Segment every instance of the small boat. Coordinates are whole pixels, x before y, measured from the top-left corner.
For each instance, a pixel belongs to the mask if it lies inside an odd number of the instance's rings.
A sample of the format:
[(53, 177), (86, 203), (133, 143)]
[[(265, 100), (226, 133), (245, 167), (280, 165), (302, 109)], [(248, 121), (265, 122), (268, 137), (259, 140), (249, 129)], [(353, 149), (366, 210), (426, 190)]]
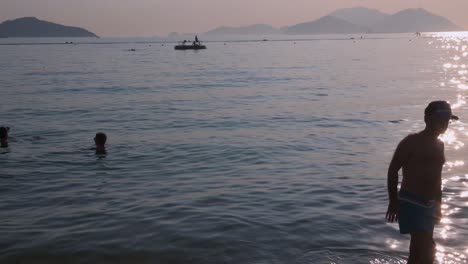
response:
[(195, 50), (206, 49), (206, 46), (201, 44), (187, 45), (181, 44), (183, 45), (177, 45), (173, 48), (176, 50)]

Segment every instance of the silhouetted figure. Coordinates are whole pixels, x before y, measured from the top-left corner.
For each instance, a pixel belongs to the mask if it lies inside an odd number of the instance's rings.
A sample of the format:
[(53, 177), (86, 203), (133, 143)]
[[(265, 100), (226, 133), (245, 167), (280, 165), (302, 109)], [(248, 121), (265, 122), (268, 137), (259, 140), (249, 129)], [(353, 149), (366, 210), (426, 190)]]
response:
[(105, 133), (100, 132), (95, 134), (94, 140), (96, 148), (96, 150), (95, 148), (96, 154), (106, 154), (106, 150), (105, 146), (107, 139), (107, 137)]
[(7, 148), (8, 146), (8, 137), (9, 127), (0, 127), (0, 147), (3, 148)]
[[(408, 135), (399, 144), (391, 161), (388, 171), (388, 182), (389, 204), (386, 217), (389, 222), (399, 222), (400, 234), (411, 234), (408, 263), (433, 263), (435, 255), (435, 244), (433, 238), (434, 226), (440, 222), (442, 194), (441, 185), (441, 171), (445, 162), (444, 149), (444, 143), (437, 138), (445, 132), (450, 120), (458, 120), (458, 117), (453, 115), (449, 104), (444, 101), (435, 101), (426, 106), (424, 120), (426, 124), (425, 129), (417, 133)], [(403, 177), (400, 190), (398, 193), (398, 171), (402, 168)]]
[(199, 40), (196, 34), (195, 38), (195, 42), (198, 43), (199, 43)]

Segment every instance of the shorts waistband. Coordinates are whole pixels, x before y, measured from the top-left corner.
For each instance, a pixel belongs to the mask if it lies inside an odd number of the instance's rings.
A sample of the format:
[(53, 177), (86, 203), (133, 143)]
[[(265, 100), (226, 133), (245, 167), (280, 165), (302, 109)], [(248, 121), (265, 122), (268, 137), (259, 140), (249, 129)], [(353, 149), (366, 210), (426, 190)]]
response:
[(404, 201), (423, 207), (427, 208), (431, 208), (434, 206), (435, 202), (435, 200), (428, 200), (419, 196), (403, 190), (400, 190), (399, 195), (399, 200)]

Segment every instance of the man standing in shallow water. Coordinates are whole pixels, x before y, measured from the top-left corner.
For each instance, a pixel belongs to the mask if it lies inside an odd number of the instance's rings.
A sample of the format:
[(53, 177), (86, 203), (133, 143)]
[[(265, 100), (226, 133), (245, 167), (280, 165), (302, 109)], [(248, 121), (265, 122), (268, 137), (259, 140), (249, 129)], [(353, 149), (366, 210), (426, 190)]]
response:
[[(445, 164), (444, 143), (437, 138), (445, 132), (451, 119), (458, 120), (458, 117), (453, 115), (449, 104), (444, 101), (433, 101), (426, 107), (424, 120), (426, 124), (425, 130), (418, 133), (409, 135), (400, 142), (394, 154), (388, 170), (388, 182), (389, 204), (386, 217), (389, 222), (399, 221), (400, 234), (411, 234), (408, 264), (420, 263), (424, 264), (433, 263), (435, 255), (435, 244), (433, 238), (434, 225), (440, 222), (442, 193), (441, 186), (441, 175), (444, 162)], [(402, 168), (403, 177), (399, 194), (397, 189), (398, 181), (398, 172)]]

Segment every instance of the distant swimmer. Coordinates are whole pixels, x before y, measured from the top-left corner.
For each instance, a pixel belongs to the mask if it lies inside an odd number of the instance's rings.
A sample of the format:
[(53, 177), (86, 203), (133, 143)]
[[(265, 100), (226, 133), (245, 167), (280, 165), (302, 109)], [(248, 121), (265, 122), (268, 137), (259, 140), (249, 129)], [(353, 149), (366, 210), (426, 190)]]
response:
[(8, 146), (8, 133), (10, 128), (8, 127), (0, 127), (0, 147), (3, 148), (7, 148)]
[(96, 154), (106, 154), (106, 150), (105, 146), (107, 139), (107, 137), (105, 133), (100, 132), (95, 134), (94, 140), (96, 148), (95, 149)]
[[(387, 178), (389, 201), (386, 217), (389, 222), (399, 222), (400, 234), (411, 234), (408, 263), (421, 263), (428, 264), (434, 262), (435, 254), (435, 243), (433, 239), (434, 226), (439, 223), (441, 217), (442, 185), (441, 172), (445, 162), (444, 143), (438, 137), (446, 132), (450, 120), (458, 120), (457, 116), (452, 115), (451, 105), (444, 101), (434, 101), (427, 106), (424, 112), (425, 129), (417, 133), (408, 135), (398, 145), (389, 166)], [(400, 189), (398, 192), (399, 173), (400, 168), (403, 175)]]

